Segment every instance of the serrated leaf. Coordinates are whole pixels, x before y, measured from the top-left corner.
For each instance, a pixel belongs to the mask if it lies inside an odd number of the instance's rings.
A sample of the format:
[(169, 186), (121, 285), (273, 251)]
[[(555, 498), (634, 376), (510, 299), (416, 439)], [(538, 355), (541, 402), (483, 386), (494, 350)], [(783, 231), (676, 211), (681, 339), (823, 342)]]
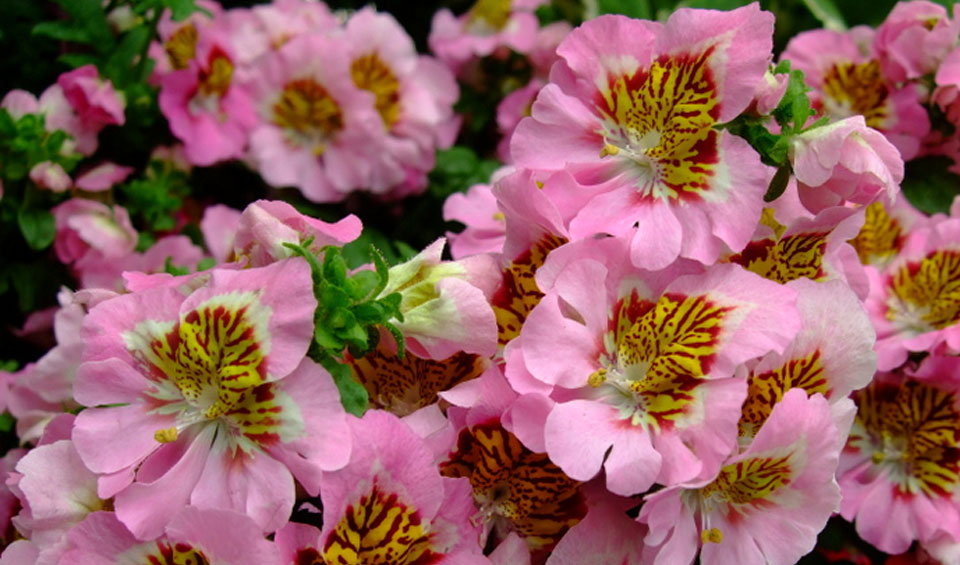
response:
[(352, 298), (357, 301), (361, 301), (376, 295), (372, 293), (377, 288), (380, 283), (380, 276), (374, 271), (363, 270), (355, 273), (347, 280)]
[(338, 339), (334, 333), (328, 329), (325, 325), (318, 323), (315, 327), (314, 338), (315, 342), (321, 347), (325, 349), (338, 350), (342, 349), (343, 345), (342, 341)]
[(366, 350), (368, 343), (368, 333), (364, 327), (355, 323), (344, 332), (339, 332), (342, 338), (349, 343), (362, 350)]
[(17, 219), (20, 230), (25, 240), (30, 247), (35, 250), (43, 250), (50, 246), (53, 242), (56, 231), (55, 221), (53, 216), (49, 211), (44, 209), (23, 207), (18, 212)]

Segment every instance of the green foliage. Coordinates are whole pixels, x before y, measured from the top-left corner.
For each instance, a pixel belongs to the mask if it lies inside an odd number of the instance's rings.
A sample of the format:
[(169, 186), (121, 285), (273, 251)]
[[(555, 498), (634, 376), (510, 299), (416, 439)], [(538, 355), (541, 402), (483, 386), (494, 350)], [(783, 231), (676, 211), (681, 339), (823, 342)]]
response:
[(836, 31), (845, 31), (847, 26), (839, 9), (833, 0), (803, 0), (804, 4), (808, 9), (823, 25), (826, 29), (830, 29)]
[(312, 239), (299, 244), (287, 243), (283, 244), (310, 263), (318, 306), (315, 315), (315, 336), (308, 355), (326, 368), (332, 374), (341, 394), (341, 400), (346, 410), (358, 416), (366, 409), (367, 397), (365, 390), (350, 375), (350, 370), (341, 363), (343, 352), (348, 350), (355, 357), (361, 357), (376, 347), (379, 339), (379, 328), (385, 328), (396, 338), (400, 358), (405, 354), (403, 336), (390, 320), (404, 320), (399, 308), (401, 297), (398, 292), (380, 296), (388, 283), (388, 266), (381, 253), (374, 247), (369, 248), (374, 270), (363, 270), (350, 274), (345, 260), (339, 248), (327, 245), (318, 256), (309, 250)]
[(126, 182), (118, 187), (121, 203), (130, 211), (131, 215), (140, 217), (150, 231), (171, 231), (177, 226), (173, 215), (183, 206), (183, 200), (190, 192), (187, 174), (164, 161), (151, 161), (143, 177)]
[(948, 169), (954, 162), (947, 157), (937, 156), (930, 156), (912, 160), (906, 163), (905, 174), (901, 187), (903, 194), (914, 207), (928, 214), (941, 213), (949, 213), (949, 209), (955, 197), (960, 194), (960, 183), (957, 175)]
[(791, 69), (790, 61), (783, 60), (772, 71), (777, 74), (787, 74), (789, 78), (785, 94), (771, 115), (779, 127), (780, 133), (773, 133), (768, 126), (769, 117), (753, 115), (745, 113), (722, 127), (743, 138), (759, 153), (763, 162), (768, 165), (777, 167), (777, 171), (770, 184), (764, 198), (765, 202), (771, 202), (783, 194), (793, 170), (788, 156), (793, 136), (825, 124), (825, 118), (808, 125), (810, 118), (815, 114), (807, 94), (810, 89), (804, 82), (803, 71)]
[(429, 187), (430, 193), (438, 198), (443, 199), (456, 192), (462, 192), (475, 184), (489, 182), (491, 175), (501, 165), (497, 161), (479, 158), (471, 148), (462, 146), (455, 146), (449, 149), (437, 152), (435, 169), (429, 175), (430, 183)]
[(652, 19), (654, 15), (650, 0), (597, 0), (597, 14), (620, 14), (635, 18), (644, 19)]

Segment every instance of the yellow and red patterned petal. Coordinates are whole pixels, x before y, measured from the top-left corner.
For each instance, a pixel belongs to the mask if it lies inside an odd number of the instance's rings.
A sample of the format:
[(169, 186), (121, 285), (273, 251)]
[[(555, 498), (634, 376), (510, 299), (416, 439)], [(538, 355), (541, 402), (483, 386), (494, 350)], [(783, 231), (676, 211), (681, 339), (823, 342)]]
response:
[(508, 523), (507, 529), (518, 532), (531, 550), (548, 549), (557, 543), (564, 533), (583, 518), (586, 508), (579, 490), (580, 483), (569, 478), (545, 454), (533, 452), (525, 448), (513, 434), (507, 431), (497, 422), (492, 422), (461, 430), (456, 451), (440, 466), (443, 476), (468, 478), (473, 488), (475, 502), (484, 518), (493, 521), (501, 520)]
[(398, 358), (395, 350), (385, 343), (384, 336), (376, 349), (358, 360), (347, 352), (345, 359), (350, 366), (354, 377), (367, 390), (372, 406), (390, 411), (399, 416), (404, 416), (438, 401), (438, 393), (449, 390), (458, 384), (479, 377), (487, 367), (488, 361), (482, 356), (460, 352), (442, 360), (421, 358), (408, 351), (403, 359)]
[(530, 312), (539, 302), (543, 295), (536, 283), (535, 273), (544, 262), (549, 252), (568, 242), (565, 238), (546, 233), (542, 238), (531, 246), (529, 250), (516, 258), (504, 269), (502, 281), (491, 301), (496, 316), (498, 329), (498, 342), (503, 346), (518, 335), (523, 324)]
[(325, 542), (323, 557), (326, 565), (424, 565), (436, 562), (439, 556), (430, 551), (430, 535), (417, 509), (401, 502), (397, 494), (388, 492), (374, 482), (370, 491), (362, 495), (356, 503), (348, 505), (345, 513)]

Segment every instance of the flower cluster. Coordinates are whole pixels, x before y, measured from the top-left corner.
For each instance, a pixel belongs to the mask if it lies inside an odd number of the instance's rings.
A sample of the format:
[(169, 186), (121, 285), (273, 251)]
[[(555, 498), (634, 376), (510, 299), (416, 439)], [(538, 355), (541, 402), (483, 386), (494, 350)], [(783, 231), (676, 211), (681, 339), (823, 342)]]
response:
[[(934, 215), (923, 214), (908, 200), (905, 160), (950, 155), (960, 143), (950, 127), (960, 83), (950, 83), (960, 28), (940, 7), (922, 1), (900, 4), (880, 27), (798, 34), (775, 62), (772, 15), (755, 3), (726, 12), (681, 8), (659, 22), (606, 13), (578, 25), (538, 23), (538, 0), (480, 0), (461, 17), (441, 9), (427, 41), (438, 59), (421, 55), (394, 17), (368, 8), (337, 14), (320, 2), (285, 0), (236, 10), (199, 0), (197, 12), (132, 6), (129, 17), (153, 16), (159, 41), (144, 40), (143, 87), (149, 79), (178, 146), (155, 149), (142, 176), (96, 154), (101, 129), (125, 124), (127, 85), (115, 85), (91, 65), (66, 73), (38, 99), (21, 90), (3, 97), (0, 126), (15, 132), (16, 143), (0, 142), (0, 178), (14, 179), (0, 211), (17, 201), (16, 220), (26, 242), (70, 272), (53, 308), (30, 312), (17, 336), (37, 343), (48, 329), (55, 344), (19, 370), (0, 365), (0, 403), (21, 447), (7, 451), (0, 466), (0, 563), (470, 564), (487, 565), (794, 563), (816, 548), (820, 532), (838, 515), (875, 549), (955, 563), (960, 551), (960, 201)], [(493, 63), (529, 63), (529, 82), (518, 83), (498, 108), (501, 167), (490, 180), (448, 196), (443, 213), (466, 227), (417, 250), (381, 244), (363, 209), (315, 206), (363, 189), (392, 201), (425, 190), (438, 150), (452, 145), (462, 118), (452, 110), (459, 88), (484, 82)], [(296, 186), (307, 200), (251, 199), (234, 208), (187, 186), (197, 168), (240, 159), (273, 187)], [(388, 215), (413, 212), (391, 201)]]
[(198, 166), (231, 159), (244, 159), (273, 187), (295, 186), (314, 203), (342, 201), (353, 190), (364, 190), (393, 199), (422, 191), (426, 186), (426, 174), (433, 168), (435, 151), (452, 145), (460, 122), (451, 108), (459, 93), (452, 74), (438, 60), (417, 54), (411, 39), (392, 16), (367, 8), (344, 18), (335, 17), (323, 3), (292, 0), (244, 9), (223, 10), (211, 3), (209, 14), (196, 13), (182, 23), (166, 19), (160, 25), (160, 42), (151, 47), (158, 64), (152, 78), (160, 86), (159, 105), (174, 135), (183, 142), (186, 159)]

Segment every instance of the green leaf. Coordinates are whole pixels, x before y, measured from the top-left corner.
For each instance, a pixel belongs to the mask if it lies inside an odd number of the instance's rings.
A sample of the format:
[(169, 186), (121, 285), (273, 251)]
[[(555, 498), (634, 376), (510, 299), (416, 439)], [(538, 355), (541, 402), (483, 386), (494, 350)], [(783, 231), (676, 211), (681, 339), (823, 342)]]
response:
[(317, 323), (315, 326), (314, 339), (317, 344), (324, 349), (341, 350), (345, 346), (340, 339), (322, 323)]
[(835, 31), (845, 31), (847, 28), (842, 15), (833, 0), (803, 0), (804, 4), (812, 14), (816, 18), (822, 23), (825, 28)]
[(42, 22), (34, 26), (32, 33), (59, 41), (64, 41), (84, 44), (88, 44), (93, 41), (88, 30), (82, 27), (77, 26), (75, 22), (59, 21), (53, 21), (49, 22)]
[(14, 428), (15, 420), (9, 412), (5, 412), (0, 415), (0, 432), (6, 433), (11, 431)]
[[(619, 14), (634, 18), (643, 19), (651, 19), (653, 16), (649, 0), (596, 0), (597, 11), (596, 15), (609, 14)], [(595, 17), (592, 13), (590, 16)]]
[(137, 26), (125, 33), (120, 42), (107, 58), (100, 69), (103, 75), (110, 80), (119, 88), (140, 80), (139, 71), (136, 67), (137, 59), (145, 50), (152, 37), (153, 30), (145, 26)]
[(788, 163), (778, 168), (778, 169), (771, 181), (767, 191), (764, 196), (764, 202), (772, 202), (781, 196), (787, 188), (792, 172), (792, 169)]
[(348, 281), (349, 292), (352, 298), (357, 301), (361, 301), (374, 296), (373, 291), (380, 285), (380, 278), (376, 272), (367, 270), (362, 270), (352, 275)]
[(321, 362), (322, 366), (330, 373), (340, 393), (341, 403), (347, 412), (361, 418), (367, 408), (369, 403), (368, 393), (365, 388), (353, 378), (350, 368), (336, 361), (327, 355)]
[(916, 208), (928, 214), (941, 213), (948, 213), (953, 200), (960, 192), (960, 177), (947, 169), (954, 163), (950, 158), (939, 156), (917, 158), (906, 163), (905, 176), (901, 185), (901, 189), (908, 201)]
[(489, 182), (490, 176), (500, 166), (497, 161), (480, 159), (471, 148), (463, 146), (455, 146), (446, 150), (438, 151), (434, 170), (430, 174), (430, 193), (439, 198), (445, 198), (451, 194), (464, 191), (474, 184)]
[(18, 224), (25, 240), (30, 247), (35, 250), (41, 250), (45, 249), (51, 245), (54, 239), (56, 231), (55, 221), (53, 215), (47, 210), (38, 208), (24, 207), (19, 210), (17, 217)]

